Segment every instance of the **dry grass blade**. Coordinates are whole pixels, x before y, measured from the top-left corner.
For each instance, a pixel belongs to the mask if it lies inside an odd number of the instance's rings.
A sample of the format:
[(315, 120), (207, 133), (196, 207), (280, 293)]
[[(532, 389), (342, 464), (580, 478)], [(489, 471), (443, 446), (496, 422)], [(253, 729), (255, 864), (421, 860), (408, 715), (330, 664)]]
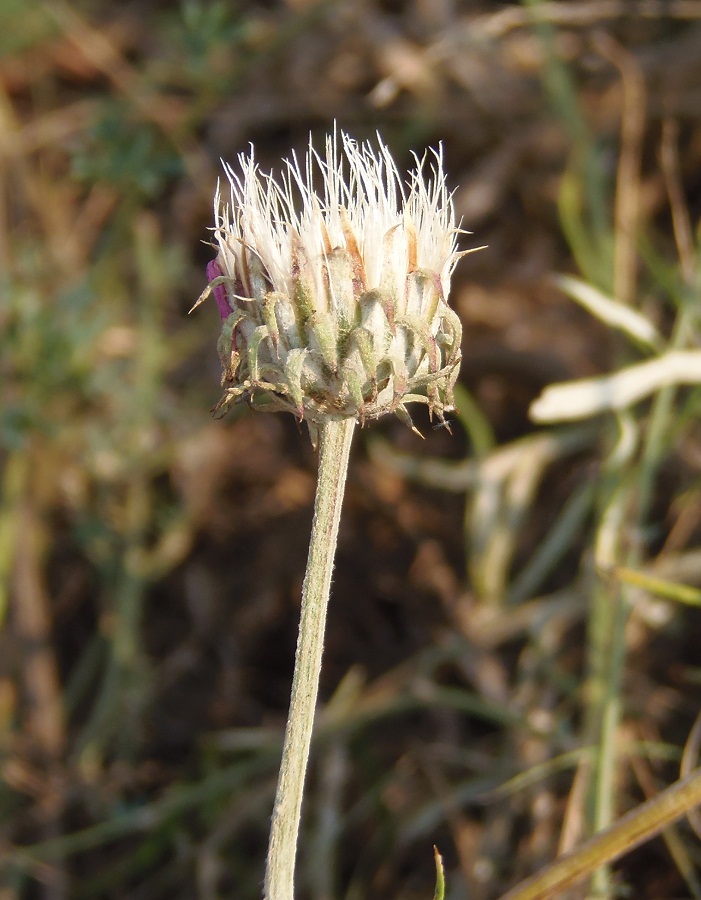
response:
[(605, 864), (612, 862), (659, 833), (665, 828), (701, 804), (701, 770), (700, 768), (629, 813), (604, 832), (597, 834), (580, 847), (554, 863), (544, 871), (534, 876), (503, 895), (499, 900), (547, 900), (577, 883)]

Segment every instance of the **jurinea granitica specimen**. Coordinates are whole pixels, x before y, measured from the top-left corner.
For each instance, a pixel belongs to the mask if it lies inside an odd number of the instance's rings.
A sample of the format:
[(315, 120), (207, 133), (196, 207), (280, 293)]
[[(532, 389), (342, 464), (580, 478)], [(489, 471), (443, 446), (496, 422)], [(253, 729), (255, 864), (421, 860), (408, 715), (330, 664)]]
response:
[(441, 152), (429, 151), (403, 180), (387, 148), (378, 137), (377, 148), (336, 132), (327, 139), (323, 156), (310, 145), (302, 163), (293, 155), (278, 178), (260, 171), (253, 153), (239, 155), (237, 167), (225, 166), (230, 189), (226, 200), (217, 189), (214, 206), (216, 258), (207, 267), (209, 284), (195, 305), (213, 293), (223, 322), (219, 345), (224, 393), (214, 410), (225, 410), (241, 400), (258, 410), (287, 411), (307, 423), (313, 444), (319, 448), (319, 471), (309, 552), (302, 594), (300, 624), (289, 712), (272, 818), (264, 887), (265, 900), (293, 900), (295, 862), (304, 785), (318, 689), (326, 614), (353, 428), (392, 412), (413, 428), (406, 405), (416, 402), (427, 404), (430, 416), (442, 422), (453, 407), (453, 389), (460, 365), (461, 322), (446, 302), (452, 273), (460, 255), (452, 200), (446, 185)]
[(446, 302), (452, 273), (459, 256), (453, 206), (445, 183), (441, 152), (428, 152), (403, 181), (386, 146), (379, 140), (377, 150), (342, 133), (327, 139), (323, 157), (311, 145), (302, 164), (294, 155), (279, 178), (260, 172), (253, 153), (239, 156), (238, 167), (224, 166), (231, 188), (227, 199), (216, 191), (214, 235), (219, 253), (208, 266), (209, 290), (214, 293), (223, 322), (219, 350), (223, 367), (221, 410), (244, 398), (257, 410), (288, 411), (308, 423), (314, 443), (319, 425), (330, 418), (353, 418), (361, 424), (392, 412), (411, 425), (406, 404), (422, 401), (440, 421), (453, 406), (452, 390), (460, 364), (461, 323)]

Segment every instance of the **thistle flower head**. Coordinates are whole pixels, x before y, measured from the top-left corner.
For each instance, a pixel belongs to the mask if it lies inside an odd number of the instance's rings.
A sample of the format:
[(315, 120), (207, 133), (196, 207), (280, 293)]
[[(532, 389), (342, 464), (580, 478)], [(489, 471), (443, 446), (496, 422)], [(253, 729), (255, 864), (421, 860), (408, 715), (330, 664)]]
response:
[(225, 409), (242, 398), (259, 410), (287, 410), (308, 423), (313, 440), (318, 426), (330, 418), (352, 417), (362, 423), (392, 412), (411, 425), (405, 404), (422, 401), (440, 421), (453, 405), (452, 391), (460, 363), (461, 324), (446, 302), (451, 275), (459, 256), (453, 204), (445, 183), (441, 152), (432, 151), (419, 160), (404, 183), (386, 146), (378, 139), (378, 149), (342, 134), (327, 138), (324, 156), (310, 145), (302, 163), (293, 155), (278, 178), (260, 171), (252, 152), (238, 157), (238, 167), (224, 166), (231, 189), (226, 200), (217, 189), (214, 205), (217, 257), (208, 266), (209, 285), (200, 299), (213, 292), (223, 320), (219, 349), (223, 367), (224, 395), (215, 409)]

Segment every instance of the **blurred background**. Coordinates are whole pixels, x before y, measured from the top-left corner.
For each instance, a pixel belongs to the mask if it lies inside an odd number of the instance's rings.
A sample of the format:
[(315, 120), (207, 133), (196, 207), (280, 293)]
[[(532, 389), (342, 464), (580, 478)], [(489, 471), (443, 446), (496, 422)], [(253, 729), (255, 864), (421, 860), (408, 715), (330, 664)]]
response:
[[(452, 435), (414, 414), (424, 442), (393, 420), (357, 433), (342, 521), (299, 863), (299, 900), (430, 900), (434, 887), (433, 844), (445, 855), (448, 900), (489, 900), (673, 780), (699, 708), (701, 541), (699, 391), (669, 389), (620, 419), (536, 429), (528, 407), (548, 383), (606, 372), (654, 353), (609, 328), (552, 282), (563, 271), (646, 315), (672, 347), (697, 347), (699, 330), (697, 223), (701, 201), (701, 1), (597, 0), (513, 3), (484, 0), (125, 0), (0, 0), (0, 898), (163, 900), (260, 897), (269, 819), (289, 693), (317, 463), (308, 438), (291, 417), (236, 411), (219, 421), (209, 414), (219, 396), (218, 315), (213, 303), (186, 315), (206, 283), (213, 195), (222, 164), (253, 143), (264, 170), (338, 125), (360, 140), (380, 132), (403, 170), (415, 152), (442, 143), (465, 246), (489, 245), (459, 263), (450, 300), (464, 322), (464, 359)], [(701, 845), (682, 824), (599, 877), (599, 897), (700, 898)]]

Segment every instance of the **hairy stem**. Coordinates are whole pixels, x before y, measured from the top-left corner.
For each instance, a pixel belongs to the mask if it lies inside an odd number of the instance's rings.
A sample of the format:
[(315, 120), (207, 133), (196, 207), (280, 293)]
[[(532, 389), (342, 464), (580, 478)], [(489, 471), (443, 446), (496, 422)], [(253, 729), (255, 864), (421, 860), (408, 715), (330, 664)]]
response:
[(312, 733), (319, 681), (327, 607), (351, 442), (355, 421), (351, 418), (327, 421), (320, 429), (319, 470), (313, 522), (306, 573), (303, 585), (300, 622), (290, 705), (272, 819), (266, 870), (264, 895), (267, 900), (293, 900), (295, 860), (305, 777)]

